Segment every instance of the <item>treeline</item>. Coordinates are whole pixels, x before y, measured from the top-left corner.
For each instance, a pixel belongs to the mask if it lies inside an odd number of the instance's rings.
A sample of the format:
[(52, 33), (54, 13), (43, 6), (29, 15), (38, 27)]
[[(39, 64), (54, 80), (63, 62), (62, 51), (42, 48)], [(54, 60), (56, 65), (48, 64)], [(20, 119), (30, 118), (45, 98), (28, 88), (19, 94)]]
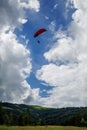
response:
[(30, 106), (21, 104), (17, 105), (19, 104), (4, 103), (0, 102), (0, 125), (16, 125), (20, 126), (31, 125), (61, 125), (68, 126), (66, 125), (71, 126), (69, 125), (74, 126), (86, 126), (87, 128), (87, 107), (71, 108), (63, 108), (59, 109), (53, 108), (47, 108), (36, 106)]
[(87, 127), (87, 107), (81, 107), (79, 108), (64, 108), (48, 111), (48, 112), (44, 118), (45, 118), (45, 123), (48, 125), (55, 125), (70, 126), (83, 126)]
[[(44, 122), (42, 118), (39, 117), (39, 115), (35, 110), (35, 109), (33, 110), (32, 108), (33, 112), (32, 110), (30, 113), (30, 107), (29, 107), (25, 105), (20, 105), (21, 106), (18, 108), (16, 107), (19, 106), (19, 105), (16, 106), (16, 104), (4, 103), (0, 102), (0, 125), (6, 125), (10, 126), (15, 125), (21, 126), (34, 125), (44, 125), (43, 121)], [(34, 113), (32, 114), (31, 112), (32, 112)]]

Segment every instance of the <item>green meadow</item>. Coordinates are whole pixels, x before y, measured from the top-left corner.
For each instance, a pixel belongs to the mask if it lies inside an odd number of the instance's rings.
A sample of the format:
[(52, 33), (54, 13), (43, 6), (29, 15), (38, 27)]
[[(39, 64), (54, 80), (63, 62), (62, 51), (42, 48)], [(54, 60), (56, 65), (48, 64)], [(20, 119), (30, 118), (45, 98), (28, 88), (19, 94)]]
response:
[(66, 126), (0, 126), (0, 130), (87, 130), (87, 128), (85, 127), (80, 127)]

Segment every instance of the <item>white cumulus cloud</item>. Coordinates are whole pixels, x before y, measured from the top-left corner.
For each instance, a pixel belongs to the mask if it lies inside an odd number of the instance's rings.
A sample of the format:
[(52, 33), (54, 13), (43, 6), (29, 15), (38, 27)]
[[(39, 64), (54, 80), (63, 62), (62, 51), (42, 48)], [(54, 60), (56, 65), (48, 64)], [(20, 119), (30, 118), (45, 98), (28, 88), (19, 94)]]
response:
[(30, 0), (13, 0), (15, 1), (11, 0), (0, 0), (0, 32), (2, 28), (3, 29), (5, 30), (10, 28), (11, 29), (17, 27), (18, 27), (22, 24), (26, 23), (27, 22), (26, 11), (24, 10), (32, 10), (32, 9), (37, 12), (38, 12), (40, 8), (40, 4), (38, 0), (32, 0), (34, 1)]
[(39, 12), (40, 8), (40, 4), (38, 0), (27, 0), (23, 1), (25, 0), (19, 0), (23, 2), (21, 3), (22, 7), (29, 9), (33, 9), (34, 11)]
[[(35, 1), (31, 2), (30, 0), (26, 1), (22, 0), (1, 0), (0, 3), (0, 100), (2, 101), (16, 103), (28, 103), (26, 104), (32, 103), (30, 104), (36, 103), (39, 97), (39, 89), (32, 89), (28, 82), (27, 82), (26, 78), (29, 77), (30, 74), (32, 70), (32, 64), (30, 56), (30, 50), (25, 47), (27, 46), (23, 46), (30, 41), (24, 37), (25, 44), (23, 45), (19, 40), (17, 36), (14, 32), (15, 29), (18, 28), (27, 22), (26, 15), (26, 9), (30, 10), (32, 9), (31, 6), (36, 3), (37, 5), (35, 5), (33, 9), (36, 11), (38, 10), (39, 6), (38, 7), (39, 2), (36, 0)], [(29, 8), (21, 6), (23, 5), (21, 4), (27, 4), (27, 1), (30, 5)], [(34, 3), (32, 2), (36, 2)]]
[[(7, 33), (2, 33), (0, 36), (0, 100), (4, 101), (20, 103), (24, 103), (24, 101), (30, 98), (31, 99), (26, 102), (29, 103), (30, 101), (36, 99), (33, 96), (34, 91), (37, 91), (35, 92), (39, 93), (39, 89), (38, 91), (34, 90), (32, 90), (30, 86), (27, 82), (26, 79), (29, 75), (31, 71), (32, 67), (30, 56), (30, 51), (25, 48), (17, 39), (16, 35), (11, 32)], [(34, 95), (35, 97), (35, 94)]]

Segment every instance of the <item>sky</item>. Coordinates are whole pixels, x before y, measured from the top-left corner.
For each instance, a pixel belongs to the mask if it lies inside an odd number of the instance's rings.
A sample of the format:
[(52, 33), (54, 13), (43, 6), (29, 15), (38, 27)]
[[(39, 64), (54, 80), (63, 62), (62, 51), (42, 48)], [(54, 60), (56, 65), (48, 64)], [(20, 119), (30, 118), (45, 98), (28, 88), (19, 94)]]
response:
[[(87, 21), (86, 23), (87, 17), (87, 0), (81, 1), (83, 0), (13, 0), (0, 0), (0, 99), (2, 102), (6, 102), (22, 104), (34, 105), (38, 105), (48, 107), (62, 108), (63, 107), (83, 107), (87, 106)], [(33, 37), (35, 32), (41, 28), (45, 28), (47, 31), (35, 38)], [(38, 45), (38, 39), (40, 42)]]

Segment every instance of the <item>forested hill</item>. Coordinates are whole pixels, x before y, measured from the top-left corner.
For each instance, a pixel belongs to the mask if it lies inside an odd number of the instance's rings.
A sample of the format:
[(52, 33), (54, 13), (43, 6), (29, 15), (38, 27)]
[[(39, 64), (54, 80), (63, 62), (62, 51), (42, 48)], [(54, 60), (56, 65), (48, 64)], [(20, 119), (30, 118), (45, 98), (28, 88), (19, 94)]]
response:
[(33, 106), (21, 104), (2, 103), (0, 103), (0, 124), (15, 125), (65, 125), (82, 126), (87, 126), (87, 107), (81, 107), (77, 108), (73, 107), (69, 108), (49, 108), (38, 106)]

